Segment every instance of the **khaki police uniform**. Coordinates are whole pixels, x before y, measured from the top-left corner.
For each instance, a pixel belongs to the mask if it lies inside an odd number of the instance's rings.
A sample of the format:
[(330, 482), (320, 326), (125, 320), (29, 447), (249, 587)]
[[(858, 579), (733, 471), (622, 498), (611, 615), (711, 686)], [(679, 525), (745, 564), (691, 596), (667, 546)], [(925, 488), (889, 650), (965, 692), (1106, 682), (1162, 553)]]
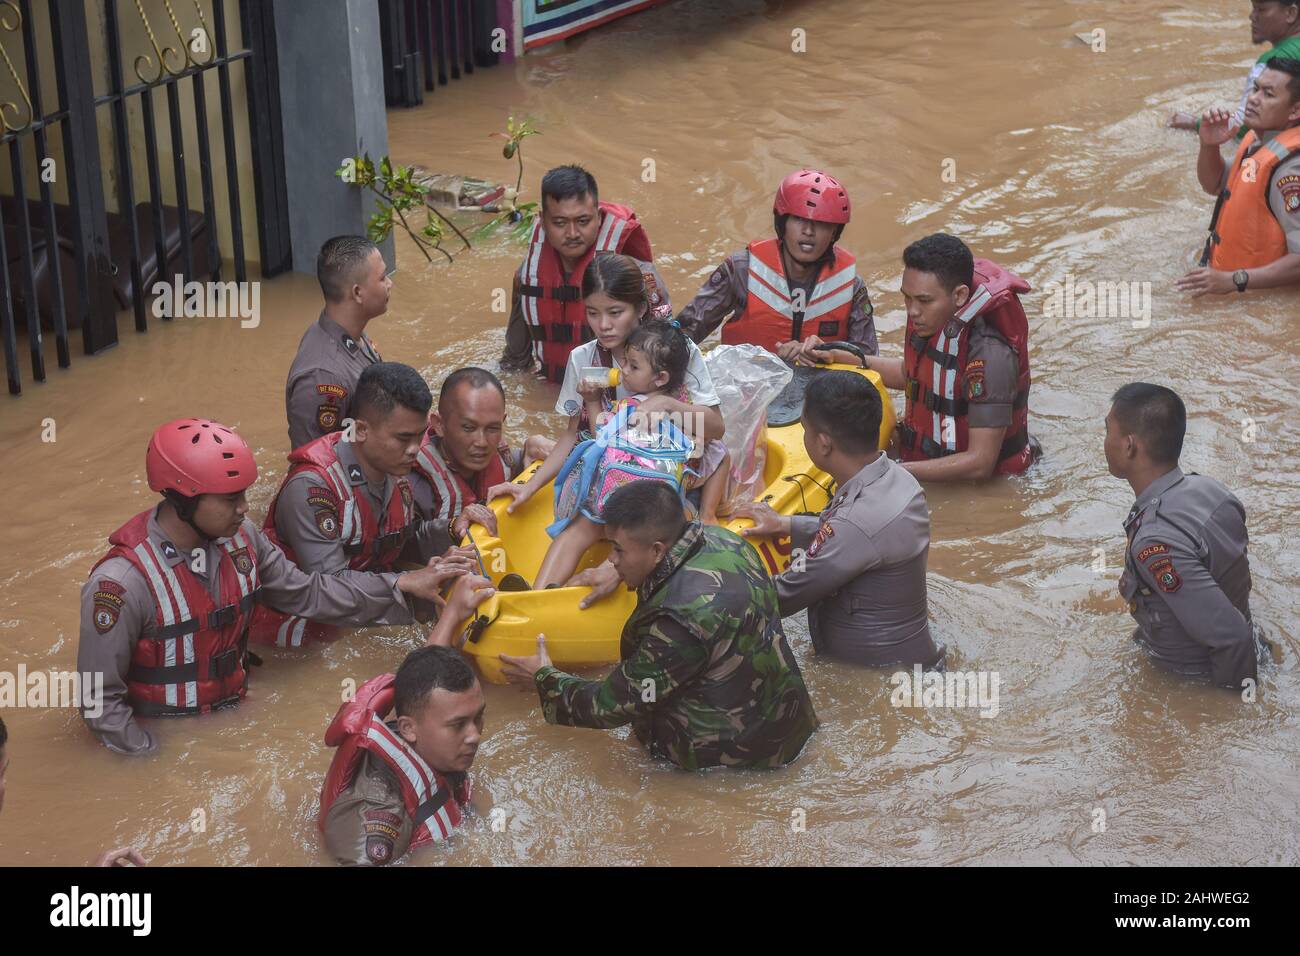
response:
[[(82, 588), (78, 664), (79, 672), (104, 674), (104, 701), (99, 717), (84, 717), (91, 731), (112, 751), (141, 754), (156, 749), (154, 737), (137, 723), (127, 696), (127, 678), (136, 641), (155, 638), (159, 629), (152, 589), (138, 570), (125, 558), (113, 557), (98, 566)], [(246, 518), (241, 529), (255, 551), (260, 586), (258, 601), (278, 610), (334, 625), (405, 624), (413, 622), (413, 615), (396, 583), (398, 573), (341, 572), (333, 575), (309, 574), (300, 570)], [(188, 561), (192, 570), (199, 564), (167, 539), (154, 514), (148, 520), (148, 535), (171, 568)], [(215, 541), (206, 543), (202, 573), (195, 571), (215, 599), (220, 597), (219, 569), (225, 550)], [(107, 580), (110, 591), (122, 599), (112, 609), (110, 622), (97, 613), (95, 594)]]
[[(332, 495), (322, 484), (320, 476), (305, 470), (292, 477), (278, 493), (275, 509), (275, 529), (280, 538), (293, 552), (299, 567), (306, 571), (333, 574), (348, 567), (350, 559), (340, 538), (342, 522)], [(381, 483), (369, 483), (350, 443), (341, 441), (334, 448), (350, 484), (356, 492), (364, 496), (373, 513), (383, 521), (394, 495), (404, 494), (410, 497), (411, 512), (415, 515), (413, 486), (408, 477), (385, 476)], [(423, 520), (413, 516), (409, 538), (401, 556), (405, 560), (426, 564), (430, 558), (443, 553), (451, 546), (448, 533), (448, 522), (443, 520)]]
[(1245, 511), (1239, 500), (1214, 479), (1174, 468), (1141, 492), (1124, 525), (1128, 541), (1119, 589), (1138, 625), (1133, 637), (1159, 666), (1179, 674), (1209, 677), (1214, 684), (1239, 689), (1245, 679), (1256, 679), (1258, 646), (1249, 608), (1251, 581), (1247, 551), (1248, 539)]
[(818, 652), (859, 664), (877, 666), (921, 664), (925, 667), (938, 667), (944, 661), (944, 648), (935, 644), (929, 631), (926, 572), (930, 534), (930, 516), (923, 489), (909, 471), (882, 454), (843, 484), (821, 515), (791, 517), (792, 546), (804, 552), (775, 579), (783, 618), (807, 608), (812, 641)]
[(289, 372), (286, 387), (286, 406), (291, 448), (297, 448), (316, 438), (343, 428), (343, 422), (351, 413), (351, 405), (357, 382), (366, 367), (382, 360), (370, 339), (363, 333), (357, 340), (323, 313), (304, 333)]

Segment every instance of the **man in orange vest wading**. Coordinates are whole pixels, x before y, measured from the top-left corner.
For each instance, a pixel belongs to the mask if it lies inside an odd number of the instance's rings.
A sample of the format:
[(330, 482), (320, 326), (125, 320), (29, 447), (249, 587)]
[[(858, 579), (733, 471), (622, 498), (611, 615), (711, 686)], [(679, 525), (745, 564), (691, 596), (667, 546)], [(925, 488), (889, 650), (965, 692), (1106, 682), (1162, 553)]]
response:
[(1245, 107), (1244, 122), (1249, 129), (1228, 169), (1219, 148), (1233, 137), (1234, 125), (1227, 110), (1211, 109), (1202, 117), (1197, 174), (1203, 190), (1218, 197), (1200, 267), (1188, 272), (1177, 285), (1195, 296), (1286, 286), (1300, 282), (1300, 60), (1276, 56), (1256, 80)]

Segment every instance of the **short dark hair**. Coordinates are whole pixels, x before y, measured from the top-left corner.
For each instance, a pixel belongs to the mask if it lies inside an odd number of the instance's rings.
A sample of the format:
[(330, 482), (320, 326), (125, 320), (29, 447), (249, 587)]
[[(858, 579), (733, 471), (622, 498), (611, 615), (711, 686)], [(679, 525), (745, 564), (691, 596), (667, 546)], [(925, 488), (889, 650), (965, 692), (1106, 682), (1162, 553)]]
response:
[(1115, 417), (1124, 433), (1136, 435), (1141, 441), (1151, 459), (1158, 464), (1176, 464), (1181, 454), (1186, 431), (1186, 409), (1183, 401), (1174, 391), (1166, 387), (1149, 383), (1135, 382), (1123, 386), (1114, 393), (1112, 400)]
[(541, 184), (542, 207), (544, 211), (547, 199), (562, 201), (590, 195), (594, 201), (599, 201), (597, 185), (594, 176), (580, 166), (574, 165), (566, 165), (551, 169), (543, 177)]
[(363, 236), (347, 235), (333, 237), (323, 244), (317, 258), (316, 270), (318, 281), (325, 299), (330, 302), (342, 302), (354, 281), (357, 271), (378, 248), (374, 242)]
[(625, 349), (634, 348), (645, 355), (655, 373), (668, 372), (669, 378), (663, 388), (669, 392), (676, 391), (684, 384), (691, 357), (689, 342), (683, 332), (668, 321), (657, 318), (636, 327), (625, 342)]
[(491, 372), (478, 367), (465, 367), (454, 371), (443, 381), (439, 394), (439, 405), (446, 401), (459, 385), (466, 383), (473, 389), (489, 386), (494, 388), (505, 400), (505, 394), (503, 386), (499, 379)]
[(1287, 86), (1293, 102), (1300, 100), (1300, 60), (1288, 57), (1278, 56), (1266, 62), (1265, 68), (1279, 71), (1287, 74), (1289, 78)]
[(464, 692), (473, 687), (477, 679), (472, 668), (458, 651), (446, 646), (434, 645), (419, 648), (408, 654), (396, 673), (394, 683), (394, 697), (397, 716), (414, 716), (423, 711), (433, 691), (440, 688), (456, 693)]
[(634, 533), (642, 541), (660, 541), (672, 543), (681, 535), (687, 524), (686, 514), (679, 492), (665, 481), (646, 479), (625, 484), (610, 495), (600, 514), (608, 528), (616, 528)]
[(427, 416), (432, 405), (432, 396), (427, 384), (419, 372), (407, 365), (390, 362), (378, 362), (366, 367), (359, 378), (352, 407), (355, 418), (364, 418), (373, 422), (384, 421), (398, 405)]
[(867, 378), (855, 372), (844, 370), (828, 370), (817, 373), (805, 392), (803, 418), (819, 433), (829, 435), (838, 449), (851, 454), (867, 454), (878, 449), (883, 410), (881, 398), (878, 391)]
[(904, 267), (935, 275), (947, 291), (951, 292), (961, 285), (974, 289), (974, 260), (970, 249), (959, 239), (948, 234), (936, 233), (911, 243), (903, 252)]

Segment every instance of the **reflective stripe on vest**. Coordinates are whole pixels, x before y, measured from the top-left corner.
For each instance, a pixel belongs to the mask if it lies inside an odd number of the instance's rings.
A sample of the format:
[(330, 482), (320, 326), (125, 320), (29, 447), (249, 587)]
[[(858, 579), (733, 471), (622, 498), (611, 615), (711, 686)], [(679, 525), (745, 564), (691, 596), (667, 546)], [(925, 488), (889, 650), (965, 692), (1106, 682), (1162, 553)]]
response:
[[(941, 387), (934, 391), (936, 395), (950, 403), (954, 401), (958, 359), (962, 335), (966, 334), (970, 322), (988, 302), (991, 296), (982, 284), (968, 303), (956, 317), (960, 327), (959, 335), (950, 338), (947, 334), (947, 325), (937, 333), (933, 347), (938, 354), (949, 358), (945, 363), (933, 357), (928, 358), (932, 363), (932, 382), (940, 383)], [(957, 430), (955, 418), (936, 409), (932, 413), (932, 440), (948, 452), (955, 452), (957, 448)]]
[[(751, 255), (750, 260), (747, 287), (748, 294), (756, 296), (774, 310), (794, 320), (793, 298), (786, 278), (768, 266), (755, 256)], [(855, 261), (817, 283), (803, 311), (804, 321), (815, 319), (851, 301), (856, 277)]]
[(412, 848), (436, 838), (445, 840), (460, 821), (462, 816), (458, 806), (454, 814), (448, 811), (448, 804), (454, 804), (454, 797), (439, 775), (376, 715), (372, 714), (366, 736), (379, 750), (388, 766), (404, 780), (403, 791), (407, 810), (416, 825), (411, 841)]
[[(229, 608), (220, 606), (205, 620), (193, 617), (181, 584), (173, 568), (152, 540), (147, 539), (133, 548), (162, 619), (161, 630), (162, 638), (164, 670), (185, 666), (196, 669), (195, 635), (202, 630), (219, 630), (230, 625), (228, 621), (215, 617)], [(249, 574), (243, 574), (229, 557), (236, 549), (247, 548), (251, 557), (253, 552), (242, 529), (223, 544), (241, 593), (237, 614), (247, 616), (259, 586), (257, 562), (253, 559)], [(197, 673), (194, 680), (164, 684), (164, 704), (171, 708), (198, 709)], [(128, 671), (128, 682), (139, 681), (140, 668), (134, 666), (135, 678)], [(221, 569), (219, 565), (213, 572), (220, 581)], [(215, 679), (226, 674), (213, 675), (209, 673), (207, 679)], [(143, 713), (148, 707), (137, 705), (137, 709)]]
[(451, 475), (441, 459), (432, 449), (432, 442), (427, 438), (417, 454), (417, 464), (422, 474), (430, 481), (435, 499), (440, 503), (437, 513), (430, 517), (450, 521), (455, 515), (459, 515), (465, 506), (459, 482)]

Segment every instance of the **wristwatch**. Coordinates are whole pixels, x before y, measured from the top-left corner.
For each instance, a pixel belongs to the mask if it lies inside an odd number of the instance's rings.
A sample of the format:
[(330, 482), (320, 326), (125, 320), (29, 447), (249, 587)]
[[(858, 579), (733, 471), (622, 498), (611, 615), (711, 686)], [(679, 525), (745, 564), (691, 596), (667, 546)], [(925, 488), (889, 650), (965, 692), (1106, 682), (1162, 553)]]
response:
[(1238, 292), (1242, 293), (1246, 291), (1249, 277), (1248, 273), (1244, 268), (1236, 271), (1232, 274), (1232, 278)]

